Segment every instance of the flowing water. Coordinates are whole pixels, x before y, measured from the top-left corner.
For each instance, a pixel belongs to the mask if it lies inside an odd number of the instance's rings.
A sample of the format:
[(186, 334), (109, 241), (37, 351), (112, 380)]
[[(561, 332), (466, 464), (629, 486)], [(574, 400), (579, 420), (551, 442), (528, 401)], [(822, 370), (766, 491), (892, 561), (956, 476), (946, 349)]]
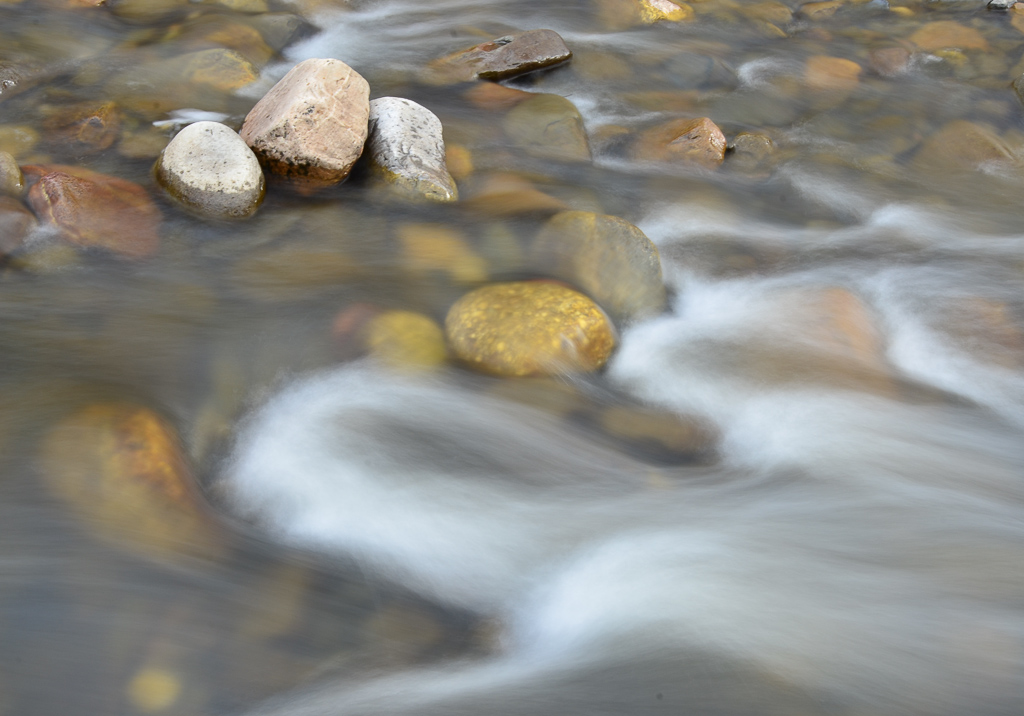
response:
[[(21, 84), (0, 96), (0, 146), (24, 163), (78, 164), (142, 183), (162, 204), (161, 251), (143, 262), (69, 249), (43, 227), (5, 261), (0, 282), (2, 361), (0, 521), (0, 714), (423, 715), (673, 714), (1014, 715), (1024, 711), (1024, 174), (1024, 112), (1009, 83), (1024, 71), (1024, 14), (987, 11), (983, 1), (843, 2), (832, 16), (789, 4), (718, 0), (694, 3), (691, 22), (634, 23), (607, 0), (272, 2), (268, 13), (242, 13), (218, 3), (124, 1), (95, 8), (32, 0), (0, 3), (0, 64), (21, 74)], [(174, 125), (209, 115), (237, 128), (254, 101), (299, 59), (336, 56), (368, 78), (373, 96), (399, 95), (423, 103), (441, 118), (463, 201), (442, 207), (397, 203), (358, 178), (313, 197), (272, 183), (260, 212), (244, 223), (203, 222), (162, 199), (150, 172)], [(659, 248), (670, 299), (663, 315), (620, 326), (619, 347), (602, 373), (508, 380), (473, 374), (454, 363), (408, 371), (360, 352), (346, 326), (377, 309), (413, 310), (441, 321), (454, 299), (486, 281), (545, 276), (529, 259), (529, 244), (555, 206), (617, 215), (639, 226)], [(82, 405), (113, 400), (147, 405), (172, 421), (219, 521), (217, 542), (151, 550), (144, 529), (108, 529), (50, 488), (53, 462), (41, 458), (55, 422)], [(571, 64), (503, 84), (568, 97), (581, 112), (595, 159), (569, 163), (517, 145), (507, 106), (467, 99), (467, 85), (439, 88), (416, 79), (428, 60), (513, 30), (556, 29), (575, 53)], [(733, 142), (743, 131), (770, 138), (774, 149), (759, 157), (737, 148), (717, 170), (633, 160), (631, 138), (666, 119), (710, 116)], [(182, 88), (155, 70), (189, 51), (232, 46), (263, 69), (259, 80), (235, 93)], [(97, 149), (60, 134), (75, 106), (111, 100), (121, 112), (116, 144)], [(941, 20), (970, 31), (933, 47), (921, 28)], [(479, 200), (495, 179), (517, 188), (499, 200)], [(858, 63), (829, 65), (822, 79), (820, 55)], [(416, 252), (420, 235), (448, 237)]]

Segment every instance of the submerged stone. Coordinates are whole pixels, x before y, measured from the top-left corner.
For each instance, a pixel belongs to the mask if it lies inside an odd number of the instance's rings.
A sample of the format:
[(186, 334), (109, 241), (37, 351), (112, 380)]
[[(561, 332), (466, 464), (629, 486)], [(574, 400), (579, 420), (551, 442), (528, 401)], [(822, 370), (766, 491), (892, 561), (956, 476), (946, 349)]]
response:
[(404, 223), (397, 226), (396, 233), (401, 249), (399, 261), (402, 268), (414, 275), (427, 275), (435, 272), (444, 274), (455, 283), (477, 283), (486, 280), (488, 276), (487, 262), (471, 248), (464, 235), (456, 229), (442, 224), (414, 223)]
[(979, 31), (950, 20), (943, 20), (928, 23), (922, 26), (910, 36), (909, 40), (922, 50), (931, 51), (947, 49), (972, 50), (988, 50), (988, 42)]
[(564, 161), (591, 161), (591, 152), (582, 117), (571, 101), (558, 95), (548, 94), (539, 94), (519, 104), (507, 114), (503, 124), (507, 134), (527, 154), (534, 157)]
[(635, 226), (617, 217), (580, 211), (566, 211), (555, 215), (541, 229), (532, 247), (531, 258), (534, 266), (581, 288), (618, 321), (627, 321), (657, 314), (664, 308), (666, 297), (659, 254), (654, 244)]
[(60, 165), (24, 166), (27, 176), (38, 179), (28, 192), (28, 203), (40, 220), (56, 228), (63, 238), (81, 247), (104, 249), (129, 259), (145, 258), (155, 253), (159, 247), (160, 212), (142, 187), (130, 181), (80, 168)]
[(74, 150), (85, 152), (96, 152), (109, 148), (119, 138), (122, 124), (122, 114), (114, 102), (101, 103), (87, 102), (58, 108), (42, 124), (43, 128), (48, 130), (49, 136), (61, 142), (72, 145)]
[(684, 3), (678, 3), (671, 0), (639, 0), (639, 14), (641, 22), (650, 24), (662, 21), (681, 22), (692, 20), (694, 16), (694, 11), (692, 7)]
[(558, 65), (570, 60), (572, 54), (558, 34), (552, 30), (538, 29), (507, 35), (454, 53), (431, 62), (424, 72), (423, 79), (430, 84), (447, 84), (470, 81), (476, 79), (499, 80)]
[(947, 124), (927, 138), (915, 155), (912, 162), (913, 168), (923, 171), (976, 170), (980, 165), (990, 162), (1004, 162), (1009, 163), (1015, 161), (1013, 154), (993, 128), (985, 124), (961, 120), (956, 120)]
[(254, 154), (237, 133), (220, 123), (205, 121), (189, 125), (173, 138), (161, 155), (156, 166), (157, 179), (168, 193), (192, 211), (211, 218), (244, 218), (253, 214), (263, 199), (265, 184), (262, 171)]
[(9, 153), (4, 151), (0, 151), (0, 193), (15, 197), (21, 197), (25, 191), (25, 181), (23, 173), (15, 158)]
[(603, 366), (613, 351), (616, 339), (611, 322), (595, 303), (585, 296), (560, 284), (541, 281), (494, 284), (477, 289), (460, 298), (448, 312), (445, 327), (450, 346), (457, 357), (477, 370), (501, 376), (527, 376), (550, 375), (568, 371), (594, 371)]
[(133, 549), (153, 549), (160, 553), (192, 553), (215, 554), (219, 546), (217, 530), (203, 502), (174, 430), (163, 418), (147, 408), (125, 403), (102, 403), (85, 407), (58, 422), (44, 438), (41, 455), (44, 479), (54, 494), (68, 502), (102, 538)]
[(310, 59), (296, 65), (256, 104), (246, 117), (240, 133), (242, 138), (253, 150), (263, 166), (270, 172), (295, 179), (311, 187), (330, 186), (345, 179), (362, 152), (368, 133), (369, 105), (369, 84), (346, 63), (333, 59)]
[(410, 100), (394, 97), (382, 97), (369, 103), (369, 131), (366, 146), (370, 165), (375, 176), (380, 177), (404, 197), (441, 202), (455, 201), (458, 197), (457, 188), (447, 168), (442, 123), (430, 110)]
[(434, 320), (423, 314), (409, 311), (393, 310), (382, 312), (372, 317), (365, 326), (363, 338), (369, 353), (393, 368), (401, 370), (420, 370), (434, 368), (444, 363), (448, 355), (443, 330)]
[(0, 256), (6, 256), (22, 247), (27, 236), (37, 224), (35, 216), (18, 200), (9, 196), (0, 196)]
[(701, 166), (708, 169), (714, 169), (722, 163), (727, 146), (724, 134), (709, 118), (702, 118), (673, 120), (653, 127), (641, 133), (634, 145), (633, 152), (634, 158), (640, 161), (668, 162)]

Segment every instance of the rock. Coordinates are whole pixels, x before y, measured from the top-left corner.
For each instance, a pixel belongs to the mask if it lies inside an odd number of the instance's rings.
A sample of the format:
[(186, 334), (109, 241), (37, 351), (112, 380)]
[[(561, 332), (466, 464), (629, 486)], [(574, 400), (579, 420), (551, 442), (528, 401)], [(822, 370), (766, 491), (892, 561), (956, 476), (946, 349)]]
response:
[(9, 196), (0, 196), (0, 256), (6, 256), (19, 249), (23, 244), (26, 237), (37, 224), (35, 217), (20, 201)]
[(28, 192), (28, 203), (41, 221), (56, 228), (65, 239), (78, 246), (102, 248), (129, 259), (145, 258), (155, 253), (159, 247), (160, 212), (142, 187), (132, 182), (77, 167), (57, 165), (30, 165), (23, 168), (28, 177), (38, 179)]
[(364, 341), (369, 353), (393, 368), (404, 370), (419, 370), (433, 368), (443, 364), (447, 358), (447, 349), (443, 331), (437, 323), (426, 315), (409, 311), (393, 310), (379, 313), (370, 319), (364, 330)]
[(473, 174), (474, 168), (472, 153), (465, 145), (446, 144), (445, 151), (445, 162), (451, 176), (457, 180), (465, 180)]
[(694, 11), (692, 7), (684, 3), (678, 3), (671, 0), (639, 0), (639, 13), (640, 21), (645, 24), (651, 24), (662, 21), (680, 22), (691, 21), (694, 17)]
[(844, 4), (844, 0), (828, 0), (823, 2), (811, 2), (800, 6), (798, 11), (801, 16), (809, 20), (818, 21), (827, 19), (833, 16)]
[(1012, 86), (1019, 100), (1024, 104), (1024, 74), (1023, 74), (1013, 81)]
[(640, 229), (617, 217), (580, 211), (566, 211), (555, 215), (541, 229), (532, 247), (531, 258), (534, 265), (556, 277), (580, 287), (617, 321), (628, 321), (657, 314), (664, 308), (666, 298), (658, 250)]
[(514, 174), (497, 174), (486, 177), (462, 203), (464, 207), (478, 213), (495, 217), (513, 216), (527, 214), (550, 214), (570, 208), (564, 201), (538, 190), (528, 181)]
[(34, 149), (39, 140), (39, 135), (36, 129), (27, 125), (0, 125), (0, 151), (8, 152), (16, 158), (26, 157)]
[(819, 55), (808, 58), (805, 66), (804, 79), (807, 87), (813, 91), (824, 92), (842, 92), (847, 93), (858, 85), (861, 68), (856, 62), (837, 57)]
[(782, 3), (774, 0), (766, 0), (766, 1), (753, 4), (745, 7), (744, 12), (750, 17), (777, 25), (783, 25), (792, 21), (793, 14), (789, 7)]
[(23, 79), (23, 71), (16, 66), (5, 62), (0, 62), (0, 101), (7, 99), (18, 92)]
[(253, 214), (262, 201), (265, 187), (264, 177), (256, 157), (240, 136), (222, 123), (203, 121), (188, 126), (175, 136), (161, 154), (156, 166), (157, 179), (169, 194), (195, 213), (212, 218), (244, 218)]
[(1012, 162), (1014, 158), (1011, 151), (991, 127), (982, 123), (976, 123), (963, 120), (957, 120), (947, 124), (926, 139), (913, 158), (912, 165), (916, 170), (929, 172), (959, 170), (975, 170), (983, 163), (996, 161), (1001, 162)]
[(279, 52), (305, 33), (314, 30), (300, 15), (282, 12), (280, 13), (267, 13), (261, 14), (249, 20), (250, 24), (259, 31), (265, 43), (275, 51)]
[(566, 98), (551, 94), (538, 94), (521, 103), (509, 112), (503, 123), (505, 131), (524, 152), (531, 156), (562, 161), (590, 161), (591, 153), (582, 117), (574, 105)]
[(641, 454), (674, 461), (698, 459), (711, 452), (719, 437), (711, 426), (695, 418), (686, 418), (675, 414), (646, 408), (623, 405), (613, 405), (603, 409), (597, 419), (599, 427), (610, 436), (640, 446)]
[(589, 298), (557, 283), (538, 281), (494, 284), (477, 289), (460, 298), (449, 310), (445, 323), (446, 334), (454, 354), (474, 369), (501, 376), (525, 376), (550, 375), (568, 371), (594, 371), (603, 366), (613, 351), (616, 339), (611, 322)]
[(229, 274), (230, 283), (235, 290), (246, 298), (262, 302), (281, 302), (309, 300), (326, 291), (333, 291), (357, 275), (358, 267), (351, 257), (332, 242), (318, 238), (312, 241), (291, 242), (254, 251), (237, 262)]
[(218, 5), (239, 13), (265, 13), (269, 10), (267, 0), (202, 0), (203, 4), (210, 5)]
[(460, 231), (442, 224), (402, 223), (395, 230), (401, 248), (400, 263), (403, 269), (415, 275), (422, 276), (437, 272), (446, 274), (448, 279), (456, 283), (478, 283), (486, 280), (488, 276), (488, 263), (472, 249)]
[(225, 92), (235, 91), (255, 81), (259, 75), (259, 71), (244, 57), (236, 51), (220, 49), (209, 49), (184, 55), (169, 64), (176, 72), (180, 70), (179, 77), (189, 83), (204, 85)]
[(136, 549), (154, 549), (161, 554), (189, 552), (210, 556), (216, 554), (220, 545), (218, 530), (204, 503), (173, 429), (165, 420), (147, 408), (125, 403), (101, 403), (85, 407), (58, 422), (43, 439), (41, 454), (42, 474), (49, 488), (81, 515), (100, 536), (120, 546)]
[(1013, 8), (1017, 0), (989, 0), (986, 6), (988, 10), (995, 11), (1007, 11)]
[(17, 162), (11, 154), (4, 151), (0, 151), (0, 193), (17, 198), (22, 196), (25, 191), (25, 181), (23, 173)]
[(146, 23), (156, 21), (184, 10), (190, 6), (191, 0), (108, 0), (108, 5), (112, 14), (124, 20)]
[(366, 148), (372, 172), (404, 197), (441, 202), (455, 201), (458, 197), (457, 188), (447, 168), (441, 122), (430, 110), (410, 100), (394, 97), (382, 97), (369, 102), (369, 131)]
[(113, 145), (120, 135), (122, 123), (122, 114), (114, 102), (101, 103), (87, 102), (52, 109), (50, 116), (43, 121), (42, 126), (53, 139), (71, 146), (72, 151), (83, 152), (99, 152)]
[(496, 111), (506, 111), (522, 102), (535, 96), (535, 93), (527, 92), (507, 87), (488, 81), (479, 81), (462, 95), (469, 103), (480, 109)]
[(764, 134), (744, 132), (735, 137), (732, 147), (732, 151), (729, 161), (729, 166), (750, 172), (757, 172), (763, 170), (768, 160), (773, 154), (775, 150), (774, 144), (770, 137)]
[(449, 84), (471, 81), (475, 79), (500, 80), (559, 65), (569, 60), (572, 54), (558, 34), (552, 30), (538, 29), (507, 35), (457, 52), (428, 63), (422, 79), (429, 84)]
[(235, 51), (255, 66), (261, 66), (273, 57), (275, 52), (264, 40), (258, 30), (247, 24), (233, 20), (231, 16), (215, 14), (206, 14), (200, 16), (180, 30), (174, 38), (175, 42), (184, 44), (193, 49), (226, 49)]
[(931, 51), (949, 49), (969, 50), (973, 49), (984, 50), (988, 49), (988, 43), (979, 31), (949, 20), (926, 23), (910, 36), (909, 40), (922, 50)]
[(907, 72), (910, 62), (910, 52), (902, 47), (892, 47), (874, 50), (869, 54), (870, 67), (876, 73), (885, 77), (893, 77)]
[(664, 65), (668, 80), (677, 87), (684, 89), (726, 88), (735, 88), (739, 82), (735, 70), (720, 59), (703, 54), (691, 52), (680, 52), (675, 54)]
[(143, 159), (155, 161), (171, 139), (166, 130), (149, 125), (145, 125), (135, 130), (126, 131), (117, 146), (117, 152), (120, 156), (131, 159)]
[(240, 134), (268, 171), (295, 179), (310, 187), (330, 186), (345, 179), (362, 152), (368, 131), (369, 107), (369, 86), (363, 78), (345, 63), (334, 59), (310, 59), (296, 65), (254, 106), (245, 119)]
[(709, 118), (702, 118), (673, 120), (656, 126), (641, 133), (634, 145), (633, 152), (634, 158), (639, 161), (668, 162), (700, 166), (712, 170), (722, 163), (727, 144), (724, 134)]

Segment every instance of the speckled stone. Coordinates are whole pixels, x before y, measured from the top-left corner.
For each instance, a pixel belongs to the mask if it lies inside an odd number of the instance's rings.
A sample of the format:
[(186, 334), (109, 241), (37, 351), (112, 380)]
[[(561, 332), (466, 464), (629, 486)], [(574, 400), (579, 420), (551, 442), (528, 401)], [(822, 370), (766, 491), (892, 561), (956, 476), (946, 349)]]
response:
[(566, 211), (555, 215), (541, 229), (532, 247), (531, 262), (537, 268), (580, 287), (617, 321), (626, 321), (656, 314), (664, 308), (666, 297), (659, 254), (655, 246), (638, 228), (618, 217), (581, 211)]
[(263, 199), (265, 185), (263, 174), (255, 155), (237, 133), (221, 123), (205, 121), (189, 125), (176, 135), (164, 150), (157, 163), (156, 172), (158, 180), (167, 192), (191, 211), (212, 218), (244, 218), (253, 214)]
[(312, 187), (333, 185), (343, 180), (361, 154), (367, 137), (369, 113), (369, 86), (366, 80), (345, 63), (335, 59), (310, 59), (296, 65), (249, 112), (240, 131), (241, 137), (254, 151), (264, 168), (273, 173), (293, 178)]
[(540, 281), (493, 284), (470, 292), (457, 301), (449, 311), (445, 324), (449, 344), (457, 357), (477, 370), (501, 376), (527, 376), (550, 375), (567, 371), (594, 371), (603, 366), (613, 351), (616, 340), (612, 323), (596, 304), (585, 296), (560, 284)]
[(381, 97), (370, 102), (369, 131), (367, 142), (368, 158), (375, 174), (401, 194), (410, 198), (444, 202), (456, 201), (459, 192), (447, 168), (442, 123), (430, 110), (410, 100), (394, 97)]

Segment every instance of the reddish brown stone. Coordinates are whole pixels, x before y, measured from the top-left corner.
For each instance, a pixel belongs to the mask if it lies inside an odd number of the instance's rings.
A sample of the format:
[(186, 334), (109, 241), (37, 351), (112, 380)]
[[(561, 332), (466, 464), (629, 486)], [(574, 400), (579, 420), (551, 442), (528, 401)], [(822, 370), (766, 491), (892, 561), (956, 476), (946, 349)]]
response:
[(465, 92), (463, 96), (473, 105), (481, 109), (496, 111), (502, 111), (511, 109), (523, 101), (532, 97), (533, 93), (506, 87), (492, 82), (483, 81), (478, 83)]
[(142, 187), (132, 182), (77, 167), (58, 165), (30, 165), (23, 168), (27, 177), (37, 180), (28, 193), (28, 203), (40, 220), (57, 228), (66, 240), (83, 247), (98, 247), (132, 259), (145, 258), (155, 253), (159, 246), (160, 212)]
[(695, 164), (712, 170), (723, 162), (726, 145), (725, 135), (709, 118), (703, 118), (674, 120), (654, 127), (642, 133), (634, 147), (634, 155), (637, 160)]
[(558, 34), (551, 30), (540, 29), (523, 32), (501, 37), (457, 52), (434, 61), (428, 65), (424, 79), (435, 84), (444, 84), (470, 81), (477, 78), (492, 80), (499, 80), (558, 65), (570, 60), (572, 54)]
[(49, 131), (51, 135), (60, 141), (75, 145), (76, 149), (83, 151), (99, 151), (109, 148), (119, 137), (122, 123), (120, 112), (114, 102), (99, 103), (89, 102), (62, 108), (43, 122), (43, 128)]

